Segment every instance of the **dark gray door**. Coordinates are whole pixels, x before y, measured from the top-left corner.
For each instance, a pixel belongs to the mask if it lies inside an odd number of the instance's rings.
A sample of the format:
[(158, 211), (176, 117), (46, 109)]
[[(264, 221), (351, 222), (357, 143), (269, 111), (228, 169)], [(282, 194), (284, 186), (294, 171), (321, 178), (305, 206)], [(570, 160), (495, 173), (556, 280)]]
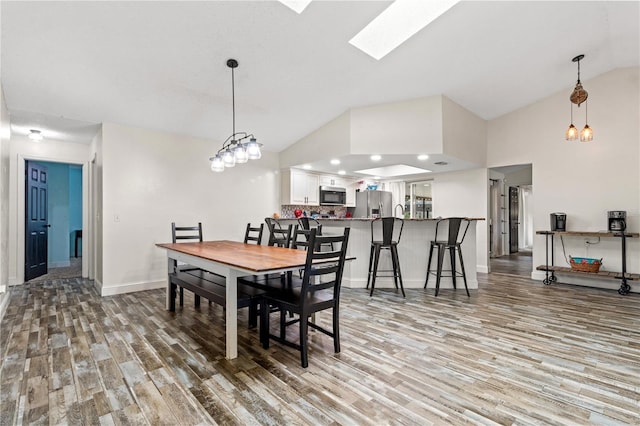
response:
[(47, 171), (47, 167), (31, 161), (26, 161), (25, 208), (25, 227), (26, 231), (25, 240), (25, 282), (47, 273), (48, 266), (47, 261), (48, 253), (47, 249), (48, 239), (48, 230), (49, 226), (47, 209), (48, 195), (47, 180), (48, 176)]
[(519, 241), (518, 240), (519, 214), (519, 187), (509, 187), (509, 239), (510, 253), (514, 253), (518, 252)]

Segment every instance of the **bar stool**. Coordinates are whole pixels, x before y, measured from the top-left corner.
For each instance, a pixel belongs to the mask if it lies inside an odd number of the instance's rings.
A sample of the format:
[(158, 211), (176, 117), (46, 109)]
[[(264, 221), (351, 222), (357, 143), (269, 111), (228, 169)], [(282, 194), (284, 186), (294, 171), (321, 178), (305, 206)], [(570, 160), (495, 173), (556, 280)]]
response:
[[(403, 219), (392, 217), (385, 217), (372, 220), (371, 225), (371, 244), (369, 264), (369, 271), (367, 285), (367, 289), (371, 283), (370, 297), (372, 296), (374, 289), (377, 276), (386, 277), (393, 277), (396, 289), (398, 289), (398, 282), (404, 298), (405, 297), (397, 249), (401, 236), (404, 223)], [(378, 271), (378, 266), (381, 249), (390, 250), (393, 270), (382, 270)], [(378, 272), (392, 272), (394, 275), (378, 275)], [(397, 238), (394, 240), (394, 230), (398, 229)], [(381, 239), (377, 238), (381, 235)]]
[[(456, 277), (462, 277), (463, 279), (467, 295), (470, 296), (467, 284), (466, 276), (461, 249), (461, 245), (463, 242), (471, 221), (465, 218), (454, 217), (437, 220), (434, 241), (431, 241), (428, 262), (428, 268), (424, 288), (426, 289), (430, 274), (436, 275), (435, 297), (438, 295), (441, 277), (452, 277), (453, 287), (456, 290)], [(451, 263), (451, 270), (442, 270), (445, 250), (449, 251)], [(448, 225), (447, 230), (447, 239), (438, 239), (438, 232), (441, 224)], [(431, 271), (431, 265), (434, 248), (438, 249), (437, 271)], [(462, 272), (458, 272), (456, 266), (456, 251), (458, 255)], [(460, 229), (464, 223), (464, 231), (460, 238)], [(442, 274), (447, 271), (450, 274)]]

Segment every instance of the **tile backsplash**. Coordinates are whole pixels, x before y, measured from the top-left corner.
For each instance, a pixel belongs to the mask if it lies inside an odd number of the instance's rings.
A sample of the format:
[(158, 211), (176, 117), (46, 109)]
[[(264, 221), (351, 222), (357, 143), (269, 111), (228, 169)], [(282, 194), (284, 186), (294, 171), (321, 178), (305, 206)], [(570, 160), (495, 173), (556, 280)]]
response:
[(306, 213), (310, 217), (313, 213), (317, 213), (320, 215), (332, 215), (338, 218), (344, 218), (347, 211), (347, 208), (343, 206), (311, 206), (289, 205), (282, 205), (280, 214), (282, 218), (295, 218), (294, 210), (299, 209)]

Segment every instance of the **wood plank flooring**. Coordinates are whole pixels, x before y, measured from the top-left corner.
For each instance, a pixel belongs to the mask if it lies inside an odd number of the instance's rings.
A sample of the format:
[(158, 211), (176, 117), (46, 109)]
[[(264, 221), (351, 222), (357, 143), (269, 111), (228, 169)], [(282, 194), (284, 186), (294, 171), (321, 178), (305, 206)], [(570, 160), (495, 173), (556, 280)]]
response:
[[(239, 358), (229, 361), (224, 358), (223, 309), (214, 305), (194, 309), (192, 296), (185, 299), (185, 308), (174, 313), (166, 312), (164, 289), (100, 298), (88, 280), (66, 279), (27, 284), (12, 289), (11, 300), (0, 328), (0, 424), (169, 425), (216, 424), (412, 425), (447, 424), (640, 424), (640, 295), (621, 296), (613, 291), (557, 284), (549, 286), (524, 278), (479, 274), (480, 288), (468, 299), (463, 291), (442, 290), (436, 299), (432, 290), (409, 289), (405, 300), (394, 290), (378, 290), (371, 299), (365, 289), (343, 289), (341, 308), (342, 353), (334, 354), (331, 339), (317, 332), (311, 332), (309, 369), (300, 368), (298, 352), (273, 342), (268, 352), (259, 347), (257, 330), (248, 330), (246, 309), (239, 312)], [(321, 313), (319, 320), (328, 323), (330, 317)]]

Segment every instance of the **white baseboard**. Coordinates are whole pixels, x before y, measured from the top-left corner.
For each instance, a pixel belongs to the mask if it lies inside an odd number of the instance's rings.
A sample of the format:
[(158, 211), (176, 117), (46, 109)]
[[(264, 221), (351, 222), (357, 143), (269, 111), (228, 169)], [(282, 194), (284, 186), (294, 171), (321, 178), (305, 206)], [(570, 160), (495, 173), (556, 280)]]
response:
[(485, 274), (489, 273), (488, 268), (488, 266), (484, 265), (476, 265), (476, 269), (477, 273), (485, 273)]
[(158, 281), (150, 282), (144, 282), (123, 284), (112, 286), (104, 286), (102, 283), (98, 284), (96, 280), (96, 287), (100, 286), (100, 293), (103, 297), (140, 291), (149, 290), (167, 287), (167, 283), (166, 279)]

